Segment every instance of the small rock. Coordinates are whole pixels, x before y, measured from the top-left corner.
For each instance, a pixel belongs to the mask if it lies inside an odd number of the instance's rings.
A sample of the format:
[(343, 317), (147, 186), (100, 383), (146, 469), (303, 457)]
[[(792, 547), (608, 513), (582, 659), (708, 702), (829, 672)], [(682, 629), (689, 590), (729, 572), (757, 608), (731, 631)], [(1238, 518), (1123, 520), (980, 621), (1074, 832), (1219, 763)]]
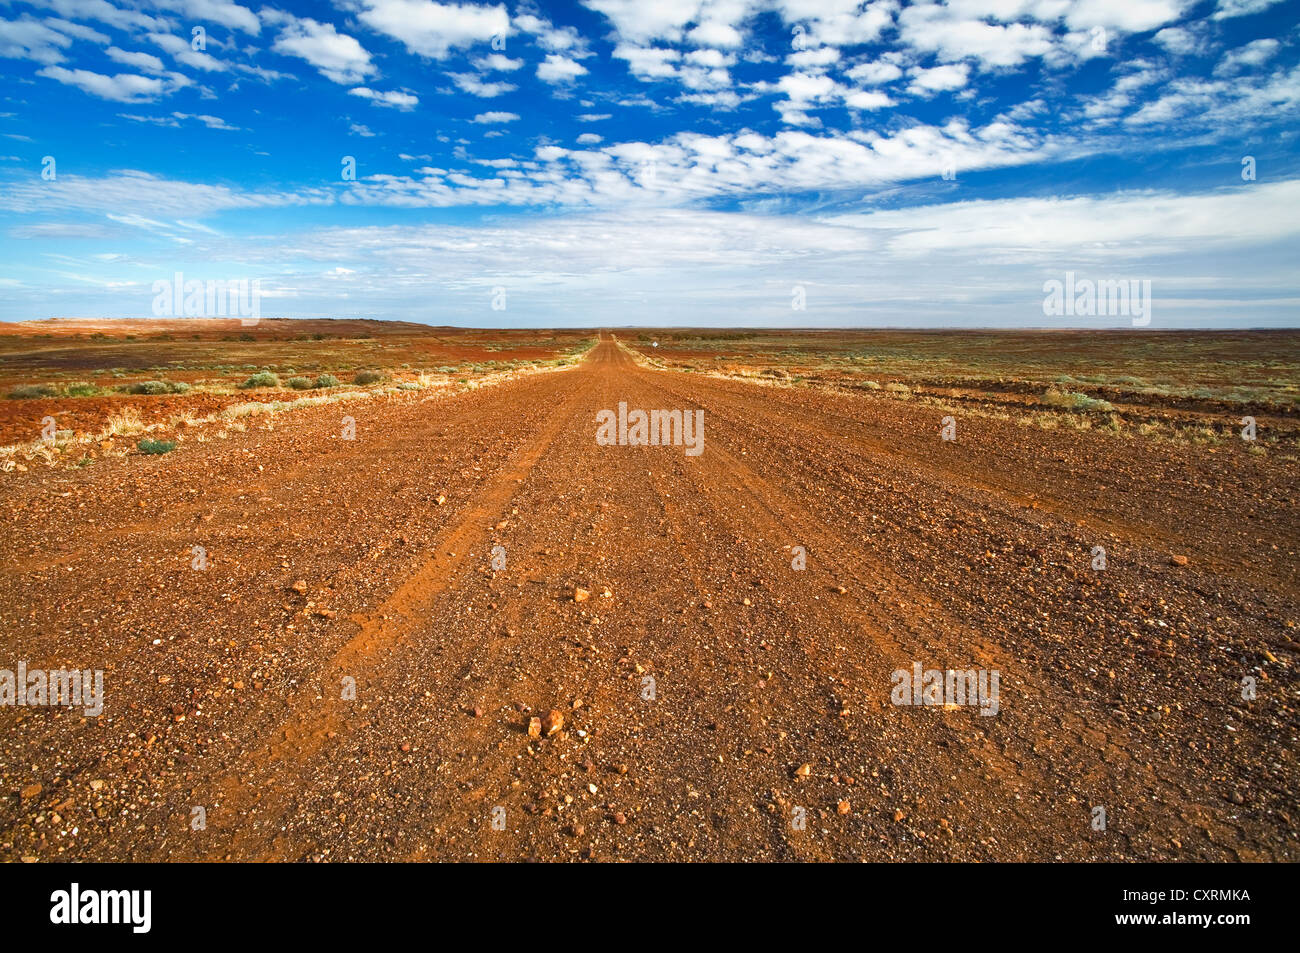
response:
[(304, 594), (307, 590), (307, 583), (301, 579), (294, 582), (291, 587), (292, 589), (300, 594)]
[(40, 795), (43, 789), (43, 784), (36, 782), (26, 786), (21, 789), (20, 795), (23, 800), (31, 799)]
[(573, 593), (573, 601), (576, 603), (586, 602), (590, 597), (590, 591), (576, 586)]
[(536, 739), (541, 737), (542, 727), (542, 720), (536, 716), (529, 719), (528, 732), (529, 737)]
[(811, 763), (804, 763), (794, 771), (795, 776), (800, 777), (808, 777), (811, 775), (812, 767)]
[(557, 709), (551, 709), (542, 720), (542, 726), (547, 736), (553, 735), (563, 727), (564, 721), (563, 715)]
[(851, 810), (851, 806), (849, 801), (846, 799), (844, 800), (840, 800), (837, 805), (837, 813), (842, 816), (849, 814)]
[(1171, 555), (1171, 563), (1176, 566), (1187, 566), (1189, 561), (1187, 556), (1181, 555)]

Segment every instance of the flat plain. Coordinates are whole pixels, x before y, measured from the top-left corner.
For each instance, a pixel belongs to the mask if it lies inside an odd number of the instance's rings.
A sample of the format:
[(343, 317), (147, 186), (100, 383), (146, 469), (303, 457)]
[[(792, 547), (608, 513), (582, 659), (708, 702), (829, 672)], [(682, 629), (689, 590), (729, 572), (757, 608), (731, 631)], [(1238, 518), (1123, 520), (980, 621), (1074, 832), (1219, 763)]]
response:
[[(1300, 860), (1296, 835), (1300, 334), (670, 330), (474, 331), (372, 322), (175, 322), (11, 324), (0, 335), (0, 504), (0, 667), (103, 669), (106, 707), (96, 718), (74, 708), (0, 707), (0, 856), (14, 860), (1275, 860)], [(597, 414), (627, 408), (703, 411), (703, 449), (598, 444)], [(894, 704), (894, 672), (921, 667), (999, 673), (999, 708)]]

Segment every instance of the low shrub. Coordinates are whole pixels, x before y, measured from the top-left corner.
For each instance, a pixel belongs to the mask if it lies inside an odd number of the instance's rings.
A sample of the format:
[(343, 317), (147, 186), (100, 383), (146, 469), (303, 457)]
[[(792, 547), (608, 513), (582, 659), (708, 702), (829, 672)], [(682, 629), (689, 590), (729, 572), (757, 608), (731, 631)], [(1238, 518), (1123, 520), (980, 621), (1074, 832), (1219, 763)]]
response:
[(48, 397), (52, 397), (56, 395), (55, 389), (48, 385), (21, 385), (13, 389), (7, 396), (10, 399), (31, 399)]
[(1076, 392), (1065, 392), (1050, 390), (1043, 396), (1042, 403), (1047, 406), (1073, 412), (1109, 412), (1115, 408), (1107, 401)]
[(267, 371), (262, 371), (249, 376), (243, 383), (239, 385), (241, 389), (266, 388), (279, 386), (279, 378), (274, 374)]
[(331, 374), (322, 374), (317, 376), (314, 382), (313, 387), (318, 389), (329, 388), (340, 386), (340, 382), (338, 378)]
[(175, 449), (177, 445), (177, 441), (148, 439), (144, 439), (139, 441), (137, 446), (141, 453), (149, 455), (160, 455), (168, 453)]
[(189, 390), (189, 385), (183, 382), (174, 382), (154, 380), (131, 383), (118, 388), (126, 393), (137, 395), (183, 394)]

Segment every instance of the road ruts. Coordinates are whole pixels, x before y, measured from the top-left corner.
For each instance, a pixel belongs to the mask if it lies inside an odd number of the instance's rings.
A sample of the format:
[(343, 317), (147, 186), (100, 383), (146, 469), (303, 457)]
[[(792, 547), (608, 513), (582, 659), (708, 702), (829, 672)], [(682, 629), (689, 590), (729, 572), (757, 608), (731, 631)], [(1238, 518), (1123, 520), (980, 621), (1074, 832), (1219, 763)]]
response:
[[(1297, 592), (1281, 542), (1243, 561), (1240, 545), (1174, 573), (1162, 548), (1212, 537), (1214, 526), (1186, 524), (1243, 506), (1255, 492), (1288, 493), (1260, 470), (1207, 497), (1216, 461), (1189, 460), (1187, 483), (1163, 483), (1139, 521), (1126, 520), (1134, 504), (1083, 497), (1071, 460), (1101, 461), (1119, 445), (1072, 433), (1035, 433), (1030, 445), (1013, 423), (963, 421), (958, 447), (941, 445), (928, 407), (890, 399), (753, 385), (639, 366), (608, 332), (578, 367), (465, 393), (373, 403), (355, 411), (359, 440), (339, 441), (336, 409), (311, 409), (155, 460), (127, 460), (80, 473), (29, 474), (0, 491), (17, 516), (0, 559), (0, 607), (8, 655), (51, 664), (86, 660), (108, 669), (109, 705), (99, 721), (56, 710), (0, 710), (0, 772), (16, 795), (0, 805), (3, 856), (45, 859), (272, 860), (1294, 860), (1294, 642), (1282, 623), (1297, 616)], [(891, 673), (911, 665), (999, 670), (1001, 712), (891, 705)], [(599, 446), (595, 416), (623, 402), (637, 409), (704, 409), (705, 448)], [(556, 708), (566, 723), (554, 737), (530, 739), (528, 721)], [(1234, 693), (1243, 671), (1261, 671), (1262, 701), (1245, 704)], [(1106, 574), (1091, 573), (1087, 554), (1103, 533), (1113, 560)], [(193, 544), (208, 547), (210, 570), (188, 568)], [(1255, 529), (1268, 541), (1286, 514), (1270, 514)], [(1094, 806), (1107, 807), (1108, 830), (1091, 828)], [(792, 546), (807, 548), (807, 569), (792, 568)], [(1162, 467), (1179, 466), (1178, 449), (1161, 448)], [(1035, 464), (1017, 473), (1016, 455), (1030, 447)], [(356, 680), (356, 699), (340, 697), (344, 677)], [(39, 778), (38, 797), (16, 794)]]

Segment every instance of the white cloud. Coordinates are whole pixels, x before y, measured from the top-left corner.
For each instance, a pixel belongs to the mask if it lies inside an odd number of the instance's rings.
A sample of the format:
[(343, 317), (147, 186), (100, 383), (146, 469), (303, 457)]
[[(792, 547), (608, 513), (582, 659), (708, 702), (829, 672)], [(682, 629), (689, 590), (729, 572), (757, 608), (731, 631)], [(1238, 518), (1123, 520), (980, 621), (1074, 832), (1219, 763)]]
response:
[(804, 50), (792, 53), (786, 56), (785, 63), (797, 69), (823, 69), (838, 62), (841, 56), (840, 51), (833, 47), (823, 47), (815, 50)]
[(969, 69), (965, 63), (947, 65), (926, 69), (913, 69), (909, 92), (919, 95), (928, 95), (935, 92), (956, 90), (965, 86), (968, 81)]
[(319, 22), (309, 18), (300, 19), (283, 14), (282, 29), (272, 48), (276, 52), (304, 60), (316, 67), (323, 76), (340, 85), (352, 85), (363, 81), (376, 71), (369, 54), (355, 38), (346, 34), (340, 34), (332, 24)]
[(1199, 31), (1185, 26), (1164, 28), (1158, 31), (1153, 38), (1156, 43), (1175, 55), (1187, 55), (1200, 52), (1204, 46), (1204, 40)]
[(643, 45), (658, 39), (679, 42), (683, 37), (684, 27), (698, 16), (702, 5), (700, 0), (610, 0), (584, 0), (584, 5), (602, 14), (611, 22), (618, 37), (631, 44)]
[(254, 35), (259, 35), (261, 25), (257, 17), (251, 10), (227, 0), (154, 0), (155, 4), (163, 9), (176, 11), (184, 15), (188, 20), (200, 23), (216, 23), (226, 27)]
[(125, 30), (161, 31), (169, 26), (165, 21), (135, 10), (119, 8), (104, 0), (41, 0), (41, 5), (50, 8), (64, 17), (79, 20), (91, 20), (107, 24)]
[(855, 66), (847, 71), (846, 76), (852, 80), (870, 85), (880, 85), (900, 78), (903, 74), (902, 68), (892, 62), (880, 60)]
[(678, 68), (673, 64), (681, 59), (681, 52), (673, 49), (642, 47), (621, 44), (614, 49), (612, 55), (627, 62), (629, 70), (638, 78), (648, 80), (672, 76), (676, 74)]
[(739, 31), (731, 24), (715, 20), (707, 20), (686, 33), (686, 40), (698, 46), (731, 49), (735, 49), (743, 46), (743, 39)]
[(1052, 49), (1051, 32), (1043, 25), (1014, 23), (1008, 25), (994, 24), (975, 19), (953, 19), (948, 8), (928, 4), (905, 8), (899, 16), (900, 34), (903, 41), (914, 49), (938, 55), (941, 59), (951, 61), (974, 57), (985, 68), (1018, 66), (1027, 59), (1042, 56)]
[(81, 69), (70, 70), (59, 66), (48, 66), (37, 71), (37, 75), (76, 87), (91, 95), (110, 100), (129, 103), (150, 102), (170, 92), (176, 87), (161, 79), (132, 74), (118, 74), (110, 76)]
[(192, 50), (191, 42), (169, 33), (149, 33), (148, 38), (169, 54), (177, 62), (199, 70), (211, 72), (221, 72), (229, 69), (228, 64), (215, 58), (205, 51)]
[(524, 65), (524, 59), (512, 59), (499, 53), (494, 53), (474, 60), (474, 66), (483, 71), (515, 71)]
[(539, 79), (551, 84), (570, 82), (578, 76), (588, 73), (586, 68), (576, 61), (557, 54), (549, 54), (544, 61), (538, 65), (536, 73)]
[(108, 36), (87, 26), (56, 18), (46, 18), (44, 24), (70, 37), (102, 46), (108, 45), (111, 41)]
[(495, 124), (516, 121), (521, 117), (518, 114), (504, 111), (489, 111), (477, 115), (470, 121), (476, 124)]
[(1213, 15), (1213, 19), (1220, 20), (1258, 13), (1283, 1), (1281, 0), (1219, 0), (1218, 7)]
[(581, 145), (593, 145), (598, 144), (603, 141), (603, 137), (597, 134), (591, 133), (583, 133), (578, 136), (577, 143)]
[(1272, 37), (1253, 41), (1225, 54), (1215, 69), (1215, 73), (1233, 73), (1247, 67), (1259, 67), (1275, 56), (1281, 47), (1280, 42)]
[(408, 93), (397, 91), (376, 91), (367, 87), (358, 87), (350, 90), (348, 94), (371, 100), (379, 105), (390, 106), (404, 111), (410, 109), (419, 103), (418, 97)]
[(401, 42), (413, 53), (435, 59), (445, 58), (454, 50), (479, 44), (488, 45), (494, 36), (507, 37), (509, 30), (509, 18), (504, 5), (488, 6), (454, 3), (437, 3), (430, 0), (356, 0), (361, 8), (357, 18), (373, 29)]
[(72, 38), (28, 16), (24, 16), (15, 21), (0, 21), (0, 57), (33, 60), (41, 63), (52, 64), (61, 62), (65, 59), (64, 50), (71, 46)]
[(889, 107), (895, 104), (893, 99), (884, 93), (877, 91), (856, 91), (848, 94), (845, 98), (846, 105), (851, 108), (861, 110), (871, 110)]
[(125, 65), (151, 72), (160, 73), (164, 71), (164, 65), (161, 59), (151, 54), (140, 52), (126, 51), (112, 45), (105, 51), (107, 56), (115, 61)]
[(533, 35), (538, 46), (544, 51), (552, 53), (563, 53), (580, 58), (589, 55), (584, 40), (574, 27), (557, 27), (550, 21), (531, 13), (520, 12), (512, 19), (512, 25), (521, 31)]
[(515, 84), (504, 82), (484, 82), (479, 75), (471, 73), (448, 73), (448, 75), (462, 91), (484, 98), (492, 98), (512, 91), (518, 88)]
[(1078, 0), (1070, 4), (1065, 19), (1072, 28), (1086, 31), (1098, 26), (1130, 33), (1145, 32), (1181, 19), (1193, 4), (1194, 0)]
[[(198, 234), (194, 254), (206, 262), (250, 262), (275, 273), (277, 290), (306, 314), (338, 311), (341, 301), (364, 301), (367, 314), (402, 317), (427, 315), (428, 301), (437, 297), (442, 322), (481, 323), (493, 285), (505, 284), (525, 297), (538, 324), (606, 320), (611, 297), (622, 302), (622, 321), (654, 324), (688, 306), (718, 325), (789, 324), (791, 285), (808, 287), (810, 323), (825, 325), (1044, 325), (1042, 282), (1071, 270), (1083, 277), (1153, 279), (1153, 326), (1231, 319), (1256, 323), (1292, 324), (1300, 302), (1287, 261), (1275, 249), (1300, 237), (1300, 224), (1291, 212), (1300, 202), (1300, 182), (1290, 181), (1190, 195), (1157, 192), (937, 204), (818, 217), (651, 207), (538, 216), (496, 224), (379, 225), (314, 229), (289, 235), (230, 236)], [(130, 227), (171, 228), (163, 216), (193, 217), (181, 203), (201, 204), (229, 197), (154, 179), (132, 185), (152, 218), (135, 217)], [(29, 184), (18, 195), (25, 201), (57, 201), (65, 191), (120, 190), (123, 182), (64, 182)], [(483, 179), (452, 172), (435, 186), (473, 189), (492, 202), (509, 190), (509, 176)], [(96, 288), (98, 307), (147, 313), (150, 298), (146, 284), (115, 299)], [(1084, 319), (1073, 324), (1099, 328), (1105, 322)]]
[(786, 94), (789, 99), (797, 103), (824, 101), (835, 95), (839, 85), (832, 79), (823, 73), (792, 73), (781, 77), (776, 84), (777, 89)]

